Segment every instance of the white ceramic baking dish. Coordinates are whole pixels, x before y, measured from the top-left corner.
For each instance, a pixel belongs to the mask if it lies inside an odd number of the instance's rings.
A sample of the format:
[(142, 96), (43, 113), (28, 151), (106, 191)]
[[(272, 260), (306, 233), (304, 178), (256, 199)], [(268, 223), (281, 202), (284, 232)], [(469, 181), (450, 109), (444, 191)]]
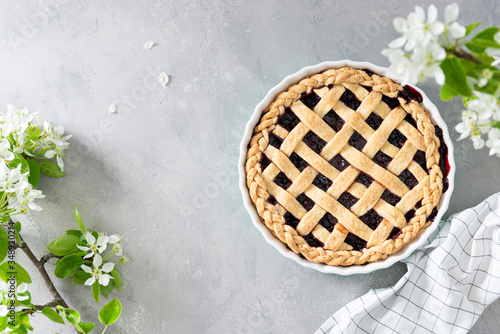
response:
[(435, 125), (439, 126), (443, 131), (444, 141), (448, 148), (448, 160), (450, 169), (448, 174), (449, 186), (448, 190), (443, 194), (438, 212), (433, 223), (422, 232), (418, 238), (404, 248), (384, 260), (363, 265), (358, 265), (346, 267), (337, 267), (308, 261), (290, 250), (283, 243), (273, 236), (270, 230), (262, 223), (249, 195), (246, 183), (245, 163), (248, 146), (255, 126), (259, 121), (262, 113), (278, 94), (293, 84), (306, 77), (330, 68), (340, 68), (346, 66), (359, 69), (365, 69), (390, 78), (403, 85), (407, 84), (387, 68), (377, 66), (367, 62), (356, 62), (347, 60), (327, 61), (316, 65), (305, 67), (295, 73), (288, 76), (280, 83), (271, 89), (260, 103), (256, 106), (252, 115), (246, 126), (245, 132), (240, 147), (240, 156), (238, 164), (240, 179), (240, 188), (245, 206), (251, 217), (253, 224), (261, 233), (266, 241), (274, 247), (284, 256), (305, 267), (325, 273), (332, 273), (342, 275), (363, 274), (386, 268), (407, 257), (416, 249), (423, 244), (428, 237), (436, 230), (443, 215), (447, 210), (454, 187), (455, 164), (453, 144), (450, 138), (448, 128), (437, 108), (429, 99), (424, 92), (417, 87), (411, 84), (422, 96), (425, 108), (430, 115)]

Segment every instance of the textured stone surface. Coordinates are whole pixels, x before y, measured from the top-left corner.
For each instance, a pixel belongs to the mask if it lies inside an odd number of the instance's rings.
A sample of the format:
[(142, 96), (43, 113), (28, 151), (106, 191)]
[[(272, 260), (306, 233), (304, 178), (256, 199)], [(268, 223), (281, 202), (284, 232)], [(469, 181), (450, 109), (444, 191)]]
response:
[[(254, 107), (272, 86), (302, 67), (327, 60), (349, 59), (389, 65), (380, 52), (397, 35), (390, 22), (394, 16), (406, 16), (414, 5), (382, 1), (218, 1), (100, 1), (38, 0), (0, 2), (0, 104), (16, 104), (37, 111), (42, 118), (62, 124), (72, 136), (65, 179), (42, 179), (40, 187), (48, 197), (39, 202), (46, 210), (22, 218), (26, 239), (32, 242), (35, 253), (42, 256), (49, 241), (74, 226), (73, 209), (77, 201), (83, 218), (90, 227), (125, 234), (124, 247), (133, 260), (123, 268), (124, 290), (119, 296), (124, 305), (123, 317), (108, 333), (312, 333), (337, 309), (370, 289), (394, 284), (406, 271), (402, 263), (367, 275), (344, 277), (307, 270), (285, 258), (265, 242), (244, 209), (238, 187), (237, 161), (239, 141)], [(497, 173), (499, 158), (488, 157), (487, 150), (475, 151), (469, 141), (456, 142), (457, 173), (455, 190), (448, 214), (470, 207), (500, 189)], [(480, 21), (487, 27), (499, 22), (500, 11), (494, 1), (461, 1), (461, 23)], [(88, 289), (77, 288), (61, 280), (55, 283), (70, 305), (81, 310), (84, 321), (97, 321), (97, 308)], [(461, 101), (441, 102), (434, 81), (419, 85), (440, 109), (451, 130), (458, 123)], [(496, 302), (487, 309), (471, 333), (495, 333), (499, 327), (500, 302)], [(51, 324), (37, 316), (37, 333), (74, 333), (70, 328)], [(31, 287), (36, 302), (43, 303), (51, 298), (37, 282)], [(171, 82), (163, 88), (157, 80), (161, 71), (170, 74)], [(142, 49), (148, 39), (158, 43), (151, 50)], [(116, 103), (118, 112), (110, 115), (107, 108)], [(445, 3), (438, 3), (441, 18)], [(452, 130), (454, 140), (459, 136)]]

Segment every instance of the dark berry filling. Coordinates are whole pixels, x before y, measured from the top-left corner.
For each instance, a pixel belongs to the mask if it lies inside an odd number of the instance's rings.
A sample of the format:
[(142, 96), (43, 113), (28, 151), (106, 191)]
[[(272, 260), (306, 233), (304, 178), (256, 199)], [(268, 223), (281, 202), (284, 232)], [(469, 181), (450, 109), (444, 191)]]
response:
[(304, 194), (302, 193), (296, 198), (299, 203), (308, 211), (312, 209), (314, 207), (315, 203), (308, 197)]
[(361, 103), (359, 99), (355, 96), (353, 92), (347, 89), (345, 91), (340, 98), (340, 101), (353, 110), (356, 110), (359, 106)]
[(318, 223), (326, 229), (331, 233), (333, 230), (335, 225), (338, 221), (336, 217), (327, 212), (320, 220)]
[(412, 189), (419, 184), (419, 182), (413, 174), (407, 169), (406, 169), (398, 175), (398, 178), (404, 183), (411, 189)]
[(389, 235), (388, 240), (390, 239), (394, 239), (398, 237), (401, 233), (401, 230), (399, 228), (395, 227), (394, 227)]
[(407, 122), (413, 126), (413, 127), (418, 129), (418, 128), (417, 124), (415, 120), (412, 116), (411, 114), (407, 114), (404, 119)]
[(271, 162), (263, 152), (261, 155), (260, 163), (261, 165), (261, 170), (263, 171), (268, 167)]
[(382, 218), (375, 210), (371, 209), (358, 219), (362, 221), (369, 227), (374, 231), (383, 220), (383, 216)]
[(411, 209), (413, 210), (409, 210), (405, 215), (406, 221), (409, 222), (415, 215), (415, 210)]
[(347, 160), (346, 160), (339, 154), (337, 155), (329, 161), (330, 164), (337, 169), (337, 170), (342, 171), (347, 168), (350, 164)]
[(367, 75), (371, 77), (371, 76), (375, 74), (375, 73), (371, 71), (366, 69), (362, 69)]
[(281, 172), (274, 178), (273, 182), (284, 189), (287, 189), (292, 183), (292, 181), (282, 172)]
[(362, 151), (363, 147), (366, 145), (367, 141), (356, 131), (355, 131), (348, 141), (348, 144), (353, 147), (360, 151)]
[(392, 98), (385, 95), (382, 96), (382, 101), (388, 105), (391, 110), (399, 106), (400, 106), (399, 100), (396, 98)]
[(403, 90), (398, 93), (398, 96), (403, 98), (408, 102), (410, 102), (410, 100), (415, 100), (419, 103), (423, 103), (423, 98), (421, 94), (415, 89), (408, 85), (403, 86)]
[(312, 131), (310, 131), (303, 137), (303, 142), (308, 146), (315, 152), (319, 154), (323, 148), (326, 144), (327, 143), (323, 140), (317, 135)]
[(365, 173), (361, 172), (357, 177), (355, 181), (360, 183), (367, 187), (368, 187), (373, 183), (373, 179)]
[(289, 131), (292, 131), (295, 126), (300, 123), (300, 120), (290, 108), (288, 107), (289, 108), (285, 108), (285, 110), (283, 114), (278, 118), (277, 124), (278, 124), (284, 128)]
[(372, 90), (372, 87), (370, 86), (360, 85), (369, 92), (373, 91)]
[(442, 130), (439, 126), (435, 126), (435, 133), (438, 138), (440, 141), (440, 146), (438, 150), (440, 154), (440, 158), (439, 165), (443, 175), (443, 193), (448, 189), (449, 185), (448, 176), (447, 178), (448, 174), (450, 168), (448, 158), (448, 148), (446, 144), (444, 143), (443, 132)]
[(420, 150), (418, 150), (415, 154), (413, 158), (413, 160), (421, 166), (421, 168), (427, 172), (426, 161), (425, 152)]
[(390, 204), (394, 206), (398, 205), (397, 204), (401, 199), (400, 197), (394, 194), (388, 190), (386, 189), (383, 193), (381, 197), (383, 200)]
[(348, 233), (344, 241), (346, 243), (352, 246), (354, 250), (359, 251), (365, 248), (366, 248), (366, 246), (367, 242), (362, 239), (351, 233)]
[(378, 151), (372, 160), (377, 164), (382, 167), (384, 168), (388, 168), (387, 167), (392, 160), (392, 158), (381, 151)]
[(427, 220), (432, 222), (432, 220), (433, 222), (438, 212), (437, 208), (433, 208), (432, 212), (431, 213), (428, 217)]
[(334, 131), (338, 132), (342, 128), (345, 123), (345, 122), (332, 108), (323, 118), (323, 119)]
[(267, 200), (267, 202), (273, 205), (276, 205), (278, 203), (275, 197), (271, 195), (270, 195)]
[(374, 130), (376, 130), (379, 128), (383, 121), (382, 117), (379, 116), (373, 112), (367, 117), (368, 118), (364, 121)]
[(294, 216), (289, 212), (288, 212), (286, 213), (285, 213), (283, 217), (284, 217), (287, 226), (288, 225), (292, 227), (292, 228), (296, 229), (296, 228), (300, 221)]
[(415, 205), (416, 210), (417, 209), (421, 207), (422, 205), (422, 200), (418, 201)]
[(270, 132), (269, 135), (269, 144), (274, 147), (279, 149), (283, 141), (283, 140), (274, 134), (275, 133)]
[(323, 174), (319, 173), (315, 178), (312, 183), (314, 185), (322, 190), (326, 192), (333, 182), (325, 176)]
[(323, 242), (322, 242), (316, 238), (314, 236), (312, 233), (310, 233), (304, 237), (304, 240), (308, 243), (310, 247), (322, 247), (324, 246)]
[(340, 197), (339, 197), (337, 201), (341, 204), (348, 209), (350, 209), (358, 200), (358, 199), (346, 191), (347, 192), (342, 193)]
[(310, 109), (313, 110), (314, 108), (321, 99), (316, 93), (312, 91), (312, 92), (301, 97), (300, 101)]
[(395, 129), (396, 130), (393, 130), (389, 136), (388, 141), (395, 146), (399, 148), (402, 148), (407, 140), (407, 139), (399, 130)]
[(306, 161), (302, 159), (299, 155), (294, 152), (290, 155), (290, 160), (295, 167), (301, 172), (309, 165)]

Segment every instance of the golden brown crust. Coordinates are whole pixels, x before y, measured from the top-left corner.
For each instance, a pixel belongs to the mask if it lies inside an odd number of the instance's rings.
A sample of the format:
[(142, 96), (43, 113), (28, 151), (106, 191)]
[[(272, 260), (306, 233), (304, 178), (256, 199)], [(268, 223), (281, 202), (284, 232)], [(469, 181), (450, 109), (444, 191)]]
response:
[[(416, 101), (399, 98), (401, 106), (390, 110), (381, 100), (382, 94), (395, 99), (403, 87), (388, 78), (374, 74), (370, 76), (364, 71), (345, 67), (338, 69), (331, 69), (306, 78), (279, 94), (263, 113), (250, 142), (245, 166), (247, 186), (252, 200), (262, 221), (273, 234), (293, 251), (302, 254), (307, 260), (334, 266), (346, 266), (378, 261), (399, 250), (418, 236), (430, 223), (427, 218), (438, 205), (442, 194), (443, 177), (439, 164), (439, 142), (429, 115)], [(289, 132), (277, 124), (279, 116), (292, 104), (294, 112), (302, 121)], [(327, 143), (319, 155), (301, 141), (311, 128), (314, 133)], [(362, 96), (361, 104), (355, 112), (338, 101), (345, 89), (349, 89), (357, 96)], [(323, 116), (335, 106), (336, 112), (346, 123), (337, 133), (323, 121)], [(375, 210), (383, 219), (374, 231), (358, 218), (371, 209)], [(358, 251), (342, 241), (350, 231), (366, 241), (368, 246)], [(312, 111), (299, 100), (303, 93), (309, 93), (314, 90), (322, 98)], [(386, 139), (396, 127), (408, 140), (400, 149), (389, 144)], [(352, 194), (356, 194), (360, 200), (348, 210), (337, 201), (340, 195), (347, 190)], [(355, 130), (368, 141), (361, 152), (346, 144)], [(411, 190), (396, 176), (407, 168), (420, 183)], [(317, 222), (327, 211), (339, 220), (331, 233)], [(319, 172), (334, 182), (326, 192), (311, 184)], [(328, 161), (340, 153), (351, 165), (342, 171), (336, 170)], [(386, 170), (371, 160), (379, 150), (393, 159)], [(373, 110), (385, 120), (375, 132), (365, 121)], [(380, 197), (386, 188), (401, 198), (397, 206), (391, 206)], [(309, 164), (301, 173), (288, 158), (294, 151)], [(286, 191), (272, 181), (281, 171), (293, 182)], [(412, 160), (417, 150), (425, 151), (427, 172)], [(295, 198), (302, 193), (313, 200), (315, 204), (308, 212)], [(368, 187), (354, 181), (361, 171), (376, 180)], [(311, 247), (303, 237), (310, 232), (323, 243), (324, 247)], [(284, 140), (279, 150), (269, 144), (269, 135), (272, 131)], [(300, 221), (297, 228), (287, 225), (283, 216), (288, 211)], [(264, 152), (272, 162), (264, 172), (261, 168), (261, 157)], [(392, 239), (387, 239), (394, 226), (400, 228), (402, 233)], [(408, 113), (416, 121), (417, 129), (403, 119)], [(407, 223), (404, 214), (414, 208), (416, 213)], [(271, 204), (269, 197), (273, 195), (278, 204)], [(370, 93), (361, 86), (371, 87)], [(421, 206), (415, 207), (420, 200)]]

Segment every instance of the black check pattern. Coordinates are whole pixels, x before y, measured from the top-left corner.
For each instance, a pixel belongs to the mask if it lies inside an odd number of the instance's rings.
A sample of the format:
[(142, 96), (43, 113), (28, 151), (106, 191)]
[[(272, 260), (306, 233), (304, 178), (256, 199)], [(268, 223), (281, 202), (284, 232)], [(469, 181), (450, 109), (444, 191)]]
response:
[(345, 306), (334, 314), (317, 330), (315, 334), (355, 333), (468, 333), (485, 308), (500, 296), (500, 259), (497, 255), (500, 251), (500, 192), (488, 198), (476, 207), (464, 211), (441, 223), (437, 231), (429, 238), (425, 244), (404, 261), (408, 267), (408, 273), (394, 286), (389, 288), (373, 290)]

